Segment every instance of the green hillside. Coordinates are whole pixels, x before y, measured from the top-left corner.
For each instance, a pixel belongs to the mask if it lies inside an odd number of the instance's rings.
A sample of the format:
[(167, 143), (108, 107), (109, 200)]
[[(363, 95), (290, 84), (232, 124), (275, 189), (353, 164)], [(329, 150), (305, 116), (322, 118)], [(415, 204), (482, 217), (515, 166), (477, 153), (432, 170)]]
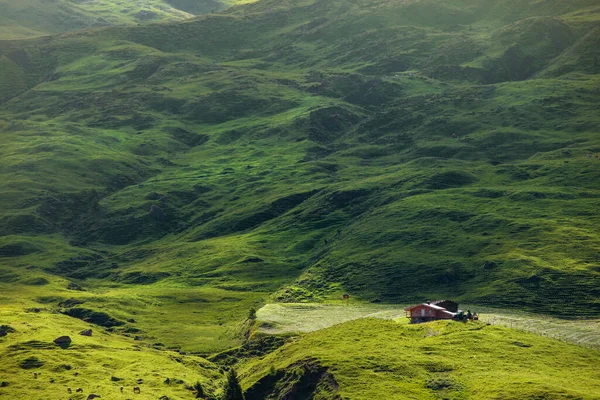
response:
[[(141, 399), (157, 399), (164, 396), (173, 399), (194, 398), (193, 386), (199, 382), (207, 396), (217, 395), (221, 392), (220, 384), (224, 378), (218, 366), (200, 357), (186, 354), (173, 347), (167, 349), (158, 342), (152, 347), (147, 347), (134, 340), (134, 336), (127, 337), (104, 331), (96, 326), (65, 316), (55, 316), (46, 307), (24, 310), (19, 307), (2, 307), (0, 314), (3, 324), (0, 329), (9, 328), (8, 334), (0, 339), (0, 355), (3, 361), (0, 367), (0, 396), (13, 399), (87, 399), (90, 394), (97, 394), (103, 398), (116, 399), (132, 398), (134, 386), (141, 387), (141, 393), (135, 397)], [(52, 340), (67, 334), (72, 340), (70, 346), (62, 348), (54, 344)], [(91, 328), (91, 336), (84, 336), (79, 333)], [(136, 329), (131, 323), (128, 330)], [(77, 393), (79, 387), (84, 393)]]
[(250, 359), (242, 364), (240, 376), (246, 392), (246, 400), (295, 398), (334, 399), (538, 399), (597, 399), (600, 395), (600, 388), (595, 367), (599, 360), (597, 352), (591, 354), (583, 349), (527, 334), (482, 324), (466, 325), (442, 322), (412, 326), (401, 326), (391, 321), (365, 319), (340, 325), (310, 334), (294, 342), (289, 343), (263, 358)]
[(191, 18), (195, 15), (215, 12), (234, 5), (252, 2), (248, 0), (152, 0), (137, 1), (115, 0), (92, 1), (80, 0), (0, 0), (0, 40), (19, 39), (48, 35), (75, 30), (106, 27), (116, 25), (136, 25), (141, 23), (175, 21)]
[[(600, 6), (596, 0), (505, 0), (411, 1), (263, 0), (195, 18), (169, 8), (156, 21), (183, 17), (185, 21), (136, 25), (134, 19), (110, 21), (115, 26), (23, 40), (0, 41), (0, 297), (15, 310), (45, 307), (53, 324), (87, 322), (120, 335), (130, 334), (126, 320), (134, 319), (141, 346), (165, 345), (204, 356), (244, 343), (249, 310), (270, 302), (316, 302), (340, 298), (346, 292), (359, 302), (404, 304), (436, 298), (569, 317), (600, 317), (600, 221), (598, 203), (600, 196)], [(75, 24), (58, 29), (40, 26), (32, 35), (88, 27)], [(99, 2), (77, 5), (98, 16)], [(246, 388), (260, 377), (241, 371)], [(194, 4), (172, 1), (172, 5), (195, 13)]]
[(99, 2), (91, 1), (53, 0), (22, 0), (18, 1), (6, 0), (0, 0), (0, 39), (20, 39), (29, 37), (42, 36), (66, 31), (124, 24), (136, 24), (151, 21), (158, 21), (179, 20), (191, 17), (191, 15), (176, 8), (161, 0), (156, 0), (133, 2), (113, 0)]

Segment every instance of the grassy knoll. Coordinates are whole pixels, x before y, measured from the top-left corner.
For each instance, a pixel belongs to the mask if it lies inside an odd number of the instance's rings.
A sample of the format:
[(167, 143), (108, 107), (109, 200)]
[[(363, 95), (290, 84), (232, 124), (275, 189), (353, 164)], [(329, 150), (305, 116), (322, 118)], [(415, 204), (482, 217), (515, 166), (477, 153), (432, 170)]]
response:
[(599, 361), (600, 354), (595, 351), (508, 329), (477, 323), (440, 322), (417, 325), (399, 325), (392, 321), (376, 319), (361, 319), (311, 333), (287, 344), (265, 357), (246, 362), (240, 370), (247, 399), (257, 399), (269, 392), (272, 399), (284, 398), (284, 393), (309, 393), (320, 399), (395, 399), (399, 398), (412, 399), (564, 399), (568, 398), (595, 399), (600, 396), (600, 389), (596, 365)]
[[(307, 303), (276, 303), (266, 304), (257, 311), (257, 318), (260, 332), (270, 334), (293, 334), (311, 332), (349, 321), (365, 318), (392, 319), (399, 323), (408, 323), (402, 305), (361, 303), (350, 300), (349, 302)], [(600, 321), (596, 319), (561, 319), (543, 315), (504, 309), (484, 307), (476, 305), (460, 305), (463, 310), (470, 309), (477, 312), (481, 321), (492, 324), (528, 332), (551, 338), (600, 350)]]

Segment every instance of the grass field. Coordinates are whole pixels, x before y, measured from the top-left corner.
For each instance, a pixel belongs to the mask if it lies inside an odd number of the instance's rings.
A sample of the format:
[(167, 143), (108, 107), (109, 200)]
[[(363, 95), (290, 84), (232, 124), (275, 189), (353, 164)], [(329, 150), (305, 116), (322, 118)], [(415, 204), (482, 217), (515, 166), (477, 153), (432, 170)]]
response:
[[(408, 323), (404, 310), (405, 306), (400, 305), (355, 303), (351, 302), (344, 304), (340, 301), (331, 303), (273, 303), (265, 305), (256, 312), (260, 331), (269, 334), (286, 334), (311, 332), (353, 320), (365, 318), (373, 318), (396, 321), (398, 323)], [(469, 305), (462, 305), (461, 309), (469, 309), (478, 313), (482, 322), (528, 332), (542, 336), (600, 350), (600, 319), (585, 319), (577, 320), (557, 318), (507, 309), (502, 309)]]
[[(3, 305), (0, 309), (0, 324), (8, 326), (15, 330), (0, 338), (0, 381), (5, 382), (0, 389), (0, 396), (9, 399), (85, 399), (93, 393), (108, 399), (132, 399), (134, 386), (140, 387), (142, 393), (134, 397), (141, 399), (156, 399), (164, 395), (173, 399), (194, 398), (191, 388), (196, 382), (200, 382), (207, 394), (214, 395), (219, 393), (222, 375), (218, 367), (202, 358), (180, 352), (175, 349), (168, 350), (159, 343), (140, 342), (116, 332), (110, 333), (99, 327), (64, 315), (57, 314), (52, 310), (39, 305), (26, 311), (20, 307), (6, 304), (6, 297), (2, 297)], [(66, 334), (72, 341), (68, 348), (62, 348), (54, 344), (53, 340)], [(79, 335), (85, 329), (92, 329), (92, 337)], [(83, 389), (83, 393), (75, 393), (78, 388)], [(68, 394), (68, 388), (72, 389), (72, 394)], [(119, 391), (122, 385), (125, 391)]]

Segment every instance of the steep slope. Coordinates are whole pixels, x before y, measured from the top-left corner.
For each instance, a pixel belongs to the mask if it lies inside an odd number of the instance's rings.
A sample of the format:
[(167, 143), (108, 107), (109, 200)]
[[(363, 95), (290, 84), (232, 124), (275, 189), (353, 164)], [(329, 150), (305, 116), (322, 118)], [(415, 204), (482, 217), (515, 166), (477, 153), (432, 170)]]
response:
[[(600, 13), (594, 2), (461, 0), (453, 3), (433, 1), (320, 1), (265, 1), (179, 23), (118, 27), (0, 44), (0, 86), (1, 172), (0, 246), (2, 286), (10, 294), (31, 286), (49, 296), (59, 290), (54, 306), (73, 295), (91, 310), (118, 310), (122, 319), (133, 318), (155, 339), (206, 353), (240, 342), (239, 329), (249, 310), (270, 297), (283, 301), (332, 298), (346, 292), (367, 301), (402, 302), (450, 296), (462, 301), (519, 307), (565, 315), (599, 315), (598, 258), (599, 137), (598, 76), (589, 63)], [(88, 292), (62, 292), (71, 281)], [(582, 54), (582, 64), (567, 57), (569, 53)]]

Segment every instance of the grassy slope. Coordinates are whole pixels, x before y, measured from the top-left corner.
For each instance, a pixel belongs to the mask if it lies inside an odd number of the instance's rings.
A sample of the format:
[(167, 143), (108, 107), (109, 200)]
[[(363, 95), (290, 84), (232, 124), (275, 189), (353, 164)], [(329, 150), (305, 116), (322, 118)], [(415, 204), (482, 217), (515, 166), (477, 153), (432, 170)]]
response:
[[(258, 331), (262, 333), (275, 334), (287, 334), (312, 332), (342, 323), (362, 318), (393, 319), (399, 321), (407, 321), (404, 310), (405, 306), (397, 304), (368, 304), (351, 300), (338, 301), (323, 303), (284, 303), (266, 304), (257, 311)], [(512, 328), (600, 350), (600, 319), (561, 319), (533, 313), (474, 305), (463, 304), (460, 309), (476, 311), (479, 316), (479, 320), (490, 324)]]
[(118, 0), (98, 1), (44, 0), (24, 0), (18, 1), (0, 0), (0, 39), (4, 40), (19, 39), (55, 34), (61, 32), (114, 25), (133, 25), (147, 22), (174, 21), (190, 18), (195, 15), (213, 12), (235, 5), (252, 2), (245, 0), (229, 0), (225, 1), (213, 0), (152, 0), (140, 2)]
[(191, 15), (177, 9), (160, 0), (141, 2), (108, 1), (98, 2), (76, 2), (64, 0), (53, 1), (35, 0), (14, 1), (2, 0), (0, 4), (0, 39), (18, 39), (53, 34), (66, 31), (111, 25), (132, 24), (149, 21), (156, 21), (179, 20), (191, 17)]
[[(38, 284), (39, 295), (26, 290), (28, 301), (44, 301), (40, 296), (78, 297), (87, 308), (103, 310), (124, 319), (137, 315), (142, 332), (167, 344), (208, 353), (240, 342), (236, 335), (248, 309), (272, 296), (283, 301), (338, 297), (344, 290), (369, 301), (406, 302), (437, 296), (565, 314), (598, 315), (598, 167), (598, 139), (598, 67), (593, 33), (599, 23), (594, 1), (542, 2), (464, 0), (455, 4), (430, 0), (409, 3), (361, 1), (341, 2), (263, 2), (182, 23), (114, 28), (0, 45), (0, 74), (13, 77), (0, 82), (1, 174), (2, 208), (0, 242), (2, 289), (17, 294), (27, 285)], [(78, 281), (88, 292), (65, 292), (67, 281)], [(539, 41), (555, 30), (560, 36)]]
[(413, 326), (399, 325), (392, 321), (363, 319), (342, 324), (310, 334), (289, 343), (265, 357), (248, 361), (240, 368), (243, 386), (247, 391), (247, 400), (259, 399), (257, 387), (275, 387), (273, 399), (284, 398), (283, 394), (301, 390), (304, 376), (309, 376), (305, 367), (311, 359), (332, 374), (338, 387), (338, 391), (330, 390), (337, 385), (328, 385), (329, 390), (323, 390), (323, 382), (317, 385), (317, 399), (357, 399), (440, 399), (565, 399), (569, 398), (596, 399), (600, 397), (600, 388), (596, 366), (600, 356), (598, 352), (503, 328), (478, 323), (465, 325), (451, 322), (439, 322)]
[[(0, 370), (1, 381), (8, 383), (0, 388), (0, 396), (16, 399), (85, 399), (91, 392), (109, 399), (122, 399), (131, 398), (134, 386), (141, 387), (140, 399), (156, 399), (164, 395), (174, 399), (195, 397), (188, 388), (200, 381), (208, 395), (218, 394), (220, 390), (218, 386), (222, 376), (218, 367), (204, 359), (196, 356), (182, 354), (172, 349), (167, 351), (163, 346), (152, 346), (115, 333), (106, 332), (96, 326), (59, 314), (53, 314), (49, 307), (40, 307), (40, 313), (26, 312), (24, 308), (30, 305), (23, 297), (12, 297), (9, 305), (4, 305), (0, 311), (0, 321), (15, 330), (0, 339), (0, 356), (3, 360)], [(53, 340), (62, 335), (68, 335), (73, 341), (66, 350), (53, 344)], [(92, 328), (92, 337), (78, 335), (82, 330)], [(38, 364), (27, 367), (24, 361), (33, 358), (37, 359)], [(83, 394), (74, 393), (77, 388), (83, 388)], [(68, 386), (73, 390), (72, 396), (67, 393)], [(7, 303), (3, 292), (2, 303)], [(164, 383), (167, 378), (171, 380), (170, 384)], [(124, 389), (123, 395), (119, 390), (122, 385)], [(39, 374), (35, 380), (34, 373)]]

